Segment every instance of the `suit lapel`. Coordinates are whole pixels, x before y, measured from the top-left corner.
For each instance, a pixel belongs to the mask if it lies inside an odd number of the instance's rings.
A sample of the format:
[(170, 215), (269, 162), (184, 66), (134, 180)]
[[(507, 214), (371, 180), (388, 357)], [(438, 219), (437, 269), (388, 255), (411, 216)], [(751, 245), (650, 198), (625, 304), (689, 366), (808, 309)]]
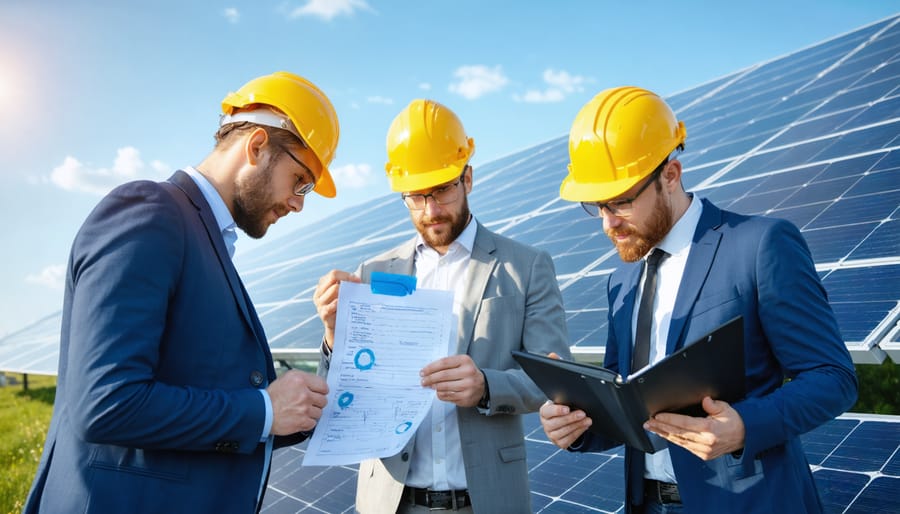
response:
[(263, 341), (261, 326), (251, 304), (225, 246), (221, 233), (212, 211), (202, 193), (191, 177), (179, 169), (169, 180), (184, 193), (198, 211), (198, 215), (216, 254), (220, 265), (227, 279), (235, 299), (249, 327), (258, 341)]
[(462, 303), (458, 328), (460, 336), (459, 341), (458, 354), (467, 354), (469, 344), (472, 340), (475, 323), (480, 312), (481, 303), (489, 279), (492, 275), (497, 265), (497, 260), (495, 256), (496, 246), (493, 236), (479, 223), (477, 229), (468, 270), (468, 283)]
[(398, 247), (388, 266), (387, 272), (391, 273), (415, 276), (415, 265), (414, 267), (415, 257), (416, 239), (415, 237)]
[(716, 230), (722, 224), (722, 211), (706, 200), (703, 200), (703, 210), (692, 243), (692, 247), (684, 271), (674, 306), (667, 339), (667, 355), (684, 345), (682, 338), (686, 323), (696, 300), (707, 278), (721, 240), (721, 233)]

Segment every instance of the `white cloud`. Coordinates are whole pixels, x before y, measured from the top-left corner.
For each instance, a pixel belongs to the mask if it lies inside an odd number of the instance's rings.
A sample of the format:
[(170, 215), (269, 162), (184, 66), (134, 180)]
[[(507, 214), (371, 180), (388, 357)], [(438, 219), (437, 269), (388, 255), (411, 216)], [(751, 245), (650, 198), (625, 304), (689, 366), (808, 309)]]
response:
[(431, 89), (432, 87), (430, 83), (425, 82), (418, 84), (419, 89), (426, 91), (432, 90)]
[(357, 188), (361, 188), (371, 184), (372, 174), (372, 169), (370, 165), (366, 164), (349, 164), (329, 169), (333, 176), (334, 180), (340, 187)]
[(542, 103), (559, 102), (565, 99), (565, 97), (573, 93), (584, 91), (584, 84), (588, 81), (584, 77), (576, 75), (570, 75), (567, 71), (563, 70), (558, 71), (551, 68), (545, 70), (542, 75), (544, 82), (549, 86), (543, 90), (538, 90), (534, 89), (526, 91), (524, 95), (513, 95), (513, 99), (518, 102), (535, 103)]
[(368, 103), (387, 105), (393, 105), (393, 99), (385, 97), (379, 96), (370, 96), (366, 99)]
[(365, 0), (308, 0), (307, 4), (291, 11), (289, 17), (294, 18), (305, 16), (315, 16), (327, 21), (341, 15), (351, 16), (358, 10), (365, 10), (374, 11)]
[(54, 289), (61, 289), (63, 288), (66, 271), (66, 265), (52, 265), (45, 268), (38, 274), (26, 275), (25, 280), (26, 282), (45, 286)]
[(508, 83), (508, 79), (503, 73), (499, 65), (492, 68), (482, 65), (471, 65), (469, 66), (461, 66), (454, 72), (454, 76), (460, 80), (456, 83), (450, 84), (449, 89), (452, 92), (471, 100), (476, 99), (488, 93), (500, 90)]
[(230, 23), (235, 24), (240, 20), (240, 14), (237, 8), (229, 7), (223, 10), (223, 15)]
[(544, 71), (543, 76), (544, 81), (552, 86), (560, 88), (563, 92), (567, 93), (580, 92), (584, 90), (583, 86), (586, 81), (585, 77), (571, 75), (564, 70), (556, 71), (551, 68)]
[(153, 161), (150, 165), (151, 171), (147, 171), (137, 149), (129, 146), (121, 148), (117, 151), (117, 155), (111, 168), (93, 168), (86, 166), (73, 156), (66, 156), (62, 164), (52, 170), (50, 177), (52, 183), (65, 190), (103, 195), (118, 185), (130, 180), (141, 178), (160, 179), (170, 171), (170, 167), (160, 161)]

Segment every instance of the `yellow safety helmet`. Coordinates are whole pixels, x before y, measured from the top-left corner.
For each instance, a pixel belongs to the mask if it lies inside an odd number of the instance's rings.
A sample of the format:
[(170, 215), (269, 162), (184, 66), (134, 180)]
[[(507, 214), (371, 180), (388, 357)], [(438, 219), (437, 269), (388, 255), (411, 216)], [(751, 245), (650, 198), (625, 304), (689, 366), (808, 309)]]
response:
[(422, 190), (447, 182), (461, 175), (464, 168), (474, 153), (474, 140), (467, 137), (460, 119), (449, 109), (441, 104), (430, 100), (415, 99), (395, 117), (389, 128), (386, 142), (388, 158), (385, 168), (393, 191), (404, 192)]
[(602, 91), (586, 104), (576, 116), (570, 131), (569, 144), (570, 163), (568, 167), (569, 173), (560, 185), (560, 197), (570, 201), (599, 201), (614, 198), (624, 193), (653, 171), (674, 150), (685, 143), (686, 133), (684, 123), (677, 120), (674, 113), (661, 97), (647, 90), (635, 87), (619, 87)]
[[(222, 101), (223, 116), (220, 124), (243, 121), (286, 129), (300, 138), (319, 160), (322, 166), (322, 171), (316, 182), (314, 190), (322, 196), (331, 198), (336, 195), (335, 185), (328, 168), (334, 157), (339, 137), (339, 123), (335, 109), (325, 94), (308, 80), (288, 72), (280, 71), (250, 80), (236, 92), (229, 93)], [(271, 116), (272, 111), (261, 109), (250, 111), (234, 112), (254, 104), (271, 105), (289, 118), (285, 119), (280, 115)]]

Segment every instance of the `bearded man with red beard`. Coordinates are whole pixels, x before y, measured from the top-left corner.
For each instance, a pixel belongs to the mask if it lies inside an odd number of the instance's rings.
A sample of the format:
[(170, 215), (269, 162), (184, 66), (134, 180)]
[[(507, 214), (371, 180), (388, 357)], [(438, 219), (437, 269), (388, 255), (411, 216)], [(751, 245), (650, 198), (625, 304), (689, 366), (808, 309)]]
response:
[(473, 168), (469, 165), (475, 142), (467, 137), (461, 122), (447, 107), (429, 100), (413, 100), (393, 121), (387, 135), (387, 174), (393, 190), (399, 192), (418, 234), (411, 240), (362, 264), (354, 274), (334, 269), (320, 279), (313, 298), (325, 328), (319, 374), (327, 374), (333, 340), (339, 281), (368, 282), (373, 271), (415, 275), (418, 288), (452, 290), (459, 337), (448, 349), (448, 354), (421, 369), (422, 385), (436, 390), (436, 398), (429, 414), (405, 448), (393, 457), (363, 461), (359, 466), (356, 506), (358, 513), (423, 513), (439, 510), (501, 514), (532, 513), (521, 414), (537, 411), (546, 397), (512, 359), (511, 351), (520, 350), (571, 358), (560, 291), (550, 254), (497, 235), (478, 223), (470, 211), (467, 198), (473, 187)]
[[(670, 413), (657, 413), (643, 425), (664, 449), (650, 454), (626, 447), (626, 513), (822, 512), (822, 506), (798, 436), (840, 415), (856, 401), (857, 383), (854, 368), (804, 239), (796, 227), (784, 220), (728, 212), (682, 187), (682, 165), (677, 157), (686, 142), (686, 128), (660, 96), (641, 88), (623, 87), (604, 90), (581, 109), (570, 131), (570, 166), (559, 192), (563, 199), (580, 202), (589, 215), (599, 218), (625, 264), (610, 276), (608, 287), (608, 330), (604, 366), (626, 377), (666, 357), (740, 315), (743, 319), (746, 398), (731, 404), (707, 396), (702, 402), (705, 418)], [(555, 445), (573, 451), (600, 451), (620, 444), (587, 431), (592, 422), (583, 411), (548, 402), (539, 410), (544, 431)]]

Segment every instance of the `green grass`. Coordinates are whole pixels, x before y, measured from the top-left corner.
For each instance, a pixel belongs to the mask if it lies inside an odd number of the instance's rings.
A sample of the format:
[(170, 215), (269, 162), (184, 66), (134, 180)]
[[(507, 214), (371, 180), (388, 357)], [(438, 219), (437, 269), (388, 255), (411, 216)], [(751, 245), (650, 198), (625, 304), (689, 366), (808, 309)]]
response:
[(56, 377), (29, 375), (29, 390), (24, 390), (21, 384), (22, 375), (7, 374), (7, 378), (13, 378), (20, 383), (0, 387), (0, 471), (0, 513), (20, 513), (36, 471), (52, 412), (52, 407), (56, 389)]

